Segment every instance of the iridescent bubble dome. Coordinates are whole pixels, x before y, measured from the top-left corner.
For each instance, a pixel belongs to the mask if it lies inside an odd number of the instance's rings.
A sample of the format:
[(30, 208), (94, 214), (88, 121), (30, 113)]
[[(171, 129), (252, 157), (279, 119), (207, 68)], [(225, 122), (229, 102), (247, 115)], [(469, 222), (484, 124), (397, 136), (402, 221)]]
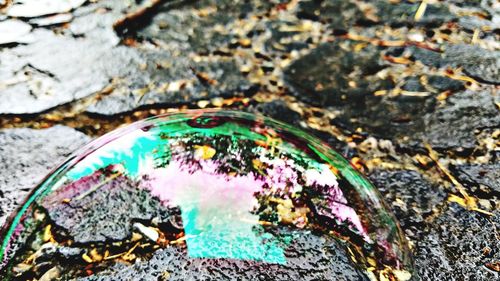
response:
[(1, 232), (1, 276), (8, 280), (21, 280), (49, 278), (92, 280), (136, 279), (177, 280), (409, 280), (412, 272), (409, 252), (397, 223), (385, 207), (374, 187), (341, 156), (317, 139), (297, 129), (267, 118), (246, 113), (226, 111), (191, 111), (184, 113), (154, 117), (112, 132), (92, 142), (70, 157), (43, 180)]

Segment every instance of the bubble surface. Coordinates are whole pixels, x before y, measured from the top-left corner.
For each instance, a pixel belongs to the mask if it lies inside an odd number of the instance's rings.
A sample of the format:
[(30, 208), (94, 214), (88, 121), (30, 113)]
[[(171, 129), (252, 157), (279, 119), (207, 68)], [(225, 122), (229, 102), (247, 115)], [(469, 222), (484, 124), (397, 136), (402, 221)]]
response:
[(2, 274), (6, 279), (34, 279), (49, 274), (63, 279), (72, 278), (103, 280), (119, 276), (137, 279), (160, 278), (177, 281), (189, 277), (196, 280), (223, 279), (289, 280), (294, 277), (303, 280), (408, 280), (411, 276), (411, 258), (397, 223), (385, 207), (374, 187), (341, 156), (315, 138), (297, 129), (261, 116), (231, 111), (191, 111), (184, 113), (155, 117), (112, 132), (92, 142), (70, 157), (38, 186), (2, 231), (0, 251)]

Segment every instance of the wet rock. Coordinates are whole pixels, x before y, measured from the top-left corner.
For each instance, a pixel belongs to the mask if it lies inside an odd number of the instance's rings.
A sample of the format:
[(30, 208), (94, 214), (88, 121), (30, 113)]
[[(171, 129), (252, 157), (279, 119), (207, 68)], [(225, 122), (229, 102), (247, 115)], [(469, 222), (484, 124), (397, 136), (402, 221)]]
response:
[(392, 171), (382, 170), (376, 170), (371, 172), (369, 177), (377, 187), (380, 192), (385, 195), (384, 198), (400, 222), (403, 229), (407, 230), (407, 234), (413, 234), (419, 231), (419, 227), (423, 224), (426, 217), (432, 214), (434, 208), (442, 204), (446, 197), (446, 192), (441, 186), (433, 185), (420, 174), (417, 172), (409, 170), (396, 170)]
[(412, 57), (416, 60), (418, 60), (427, 65), (438, 68), (451, 67), (462, 67), (464, 72), (468, 75), (482, 82), (494, 84), (500, 84), (500, 51), (492, 51), (471, 45), (462, 45), (457, 45), (445, 46), (443, 53), (438, 52), (416, 47), (409, 47), (412, 53)]
[(7, 9), (7, 15), (13, 17), (30, 18), (53, 14), (70, 12), (71, 10), (80, 6), (88, 0), (15, 0), (13, 4)]
[(496, 127), (500, 124), (500, 116), (495, 104), (499, 98), (495, 92), (486, 90), (478, 92), (466, 91), (458, 92), (448, 99), (445, 106), (437, 108), (435, 112), (429, 113), (424, 116), (424, 120), (423, 133), (418, 133), (416, 138), (427, 142), (435, 148), (444, 150), (460, 148), (460, 149), (471, 150), (476, 146), (476, 139), (475, 135), (477, 131), (482, 129)]
[(500, 27), (500, 23), (498, 22), (494, 22), (479, 17), (471, 16), (467, 16), (463, 17), (460, 17), (458, 21), (459, 25), (468, 30), (483, 29), (483, 28), (488, 27), (492, 29), (499, 29)]
[(346, 143), (339, 140), (334, 136), (328, 133), (321, 131), (303, 127), (304, 122), (303, 119), (299, 113), (293, 110), (282, 100), (274, 100), (274, 101), (258, 104), (247, 109), (252, 112), (257, 112), (280, 121), (296, 126), (300, 129), (305, 130), (319, 138), (344, 156), (349, 159), (356, 155), (358, 153), (353, 148), (348, 146)]
[(404, 80), (406, 80), (403, 86), (402, 85), (402, 89), (406, 91), (417, 92), (422, 92), (426, 91), (425, 87), (421, 84), (420, 79), (421, 78), (417, 77), (413, 76), (414, 77), (409, 77)]
[(430, 26), (438, 26), (444, 23), (452, 20), (457, 17), (451, 13), (446, 5), (436, 4), (428, 4), (424, 14), (417, 22), (414, 17), (420, 5), (420, 2), (412, 3), (392, 3), (385, 1), (376, 1), (374, 4), (377, 10), (377, 15), (380, 23), (388, 23), (394, 26), (409, 25), (414, 25), (414, 24)]
[(299, 7), (297, 13), (297, 18), (326, 22), (331, 28), (338, 29), (346, 29), (357, 23), (357, 22), (366, 20), (363, 14), (357, 5), (348, 0), (319, 1), (313, 0), (315, 1), (303, 1), (299, 3)]
[[(0, 65), (6, 69), (4, 76), (0, 75), (0, 81), (21, 80), (4, 90), (5, 100), (0, 106), (0, 113), (9, 114), (27, 114), (35, 113), (106, 90), (105, 94), (88, 107), (87, 112), (102, 115), (112, 115), (127, 112), (145, 106), (171, 105), (187, 103), (203, 99), (249, 95), (256, 89), (239, 71), (239, 67), (233, 59), (219, 61), (195, 62), (188, 58), (188, 53), (179, 52), (185, 43), (188, 49), (214, 45), (213, 38), (208, 38), (204, 41), (199, 35), (214, 27), (215, 22), (223, 23), (236, 18), (236, 14), (259, 6), (240, 3), (234, 7), (231, 2), (216, 7), (220, 9), (227, 9), (230, 14), (211, 13), (212, 17), (198, 16), (199, 8), (216, 8), (213, 0), (199, 3), (165, 3), (164, 10), (158, 12), (158, 17), (174, 17), (172, 24), (168, 26), (169, 32), (178, 32), (179, 37), (187, 34), (182, 22), (198, 31), (190, 42), (186, 42), (178, 37), (167, 38), (160, 50), (138, 49), (117, 44), (119, 39), (112, 29), (113, 24), (123, 16), (123, 12), (133, 8), (124, 5), (122, 1), (102, 1), (80, 8), (74, 12), (75, 18), (71, 23), (69, 31), (74, 37), (58, 36), (46, 31), (38, 31), (37, 42), (5, 54), (0, 54)], [(189, 14), (192, 20), (176, 21)], [(146, 29), (155, 27), (155, 19)], [(204, 21), (203, 25), (196, 27), (199, 21)], [(165, 35), (162, 29), (160, 35)]]
[[(117, 77), (140, 77), (139, 65), (143, 62), (136, 51), (123, 46), (115, 46), (109, 42), (101, 42), (82, 38), (78, 39), (56, 35), (49, 31), (39, 30), (34, 34), (38, 40), (34, 43), (14, 48), (7, 53), (0, 53), (0, 66), (10, 68), (12, 63), (18, 68), (13, 68), (11, 72), (0, 78), (5, 81), (20, 81), (2, 91), (2, 103), (0, 103), (0, 113), (7, 114), (27, 114), (40, 112), (65, 103), (94, 94), (106, 87), (111, 79)], [(17, 59), (7, 59), (9, 56)]]
[[(494, 280), (499, 274), (489, 270), (485, 267), (486, 263), (498, 259), (500, 252), (495, 236), (494, 224), (498, 224), (498, 216), (492, 217), (493, 222), (476, 212), (469, 211), (453, 203), (448, 206), (446, 200), (447, 192), (440, 186), (429, 183), (423, 176), (414, 171), (397, 170), (393, 171), (376, 170), (371, 173), (369, 177), (384, 195), (386, 201), (400, 222), (403, 230), (408, 238), (415, 245), (414, 250), (415, 267), (417, 275), (415, 280), (448, 280), (449, 276), (473, 277), (477, 280)], [(444, 208), (441, 214), (435, 217), (435, 212)], [(485, 255), (487, 248), (490, 252)], [(481, 180), (476, 176), (474, 180)]]
[(280, 100), (274, 100), (274, 101), (263, 103), (258, 104), (254, 107), (250, 108), (250, 111), (258, 112), (265, 116), (273, 118), (277, 120), (285, 122), (289, 124), (299, 125), (301, 121), (301, 117), (299, 113), (295, 111), (288, 107), (288, 106), (284, 101)]
[(404, 136), (408, 136), (412, 137), (412, 133), (423, 130), (423, 119), (422, 117), (424, 112), (432, 112), (436, 105), (436, 101), (431, 95), (423, 96), (409, 96), (405, 95), (389, 96), (378, 96), (368, 95), (357, 103), (351, 103), (338, 108), (341, 112), (337, 117), (330, 122), (348, 131), (353, 132), (359, 127), (370, 133), (383, 138), (396, 140)]
[[(228, 46), (232, 41), (237, 39), (236, 35), (232, 34), (231, 30), (226, 30), (222, 27), (239, 18), (243, 18), (252, 11), (264, 11), (271, 7), (270, 3), (257, 1), (251, 3), (246, 1), (223, 1), (206, 0), (202, 1), (179, 3), (172, 5), (167, 3), (160, 8), (156, 14), (151, 20), (151, 24), (132, 32), (139, 38), (151, 40), (157, 40), (169, 45), (175, 46), (175, 50), (187, 52), (191, 51), (204, 54), (209, 53), (223, 46)], [(207, 11), (200, 16), (201, 11)]]
[[(139, 84), (143, 82), (136, 83), (133, 79), (126, 81), (111, 93), (87, 108), (87, 112), (102, 115), (111, 115), (128, 111), (144, 106), (185, 104), (204, 99), (209, 99), (217, 97), (225, 98), (250, 95), (254, 93), (256, 89), (240, 72), (234, 61), (204, 62), (195, 63), (182, 58), (175, 58), (163, 57), (155, 55), (160, 60), (148, 59), (149, 62), (160, 62), (160, 64), (150, 63), (146, 73), (141, 76), (148, 79), (148, 87), (138, 91), (130, 90), (138, 87), (133, 84)], [(166, 66), (161, 66), (161, 60), (165, 62)]]
[(443, 76), (432, 75), (427, 77), (429, 87), (430, 86), (437, 93), (447, 91), (448, 91), (454, 92), (465, 89), (464, 84), (462, 81), (456, 80)]
[(500, 192), (500, 163), (495, 163), (493, 164), (472, 164), (456, 166), (453, 169), (456, 175), (461, 182), (466, 185), (470, 187), (476, 188), (485, 189), (484, 192), (494, 192), (498, 195)]
[[(393, 140), (405, 147), (409, 146), (413, 149), (423, 149), (423, 143), (427, 142), (436, 149), (443, 150), (454, 150), (471, 151), (476, 145), (476, 134), (481, 130), (498, 126), (500, 119), (495, 103), (498, 102), (498, 95), (490, 90), (475, 92), (466, 90), (457, 92), (448, 99), (445, 105), (437, 106), (436, 101), (433, 96), (413, 96), (399, 95), (394, 97), (388, 96), (379, 97), (369, 96), (358, 104), (349, 104), (338, 108), (341, 112), (336, 119), (332, 119), (332, 123), (348, 131), (352, 131), (359, 127), (374, 135), (384, 138)], [(430, 78), (437, 93), (444, 89), (445, 84), (435, 84), (434, 78)], [(420, 83), (411, 90), (423, 89)], [(456, 87), (460, 86), (453, 82), (447, 86)]]
[(32, 27), (28, 24), (24, 22), (19, 20), (12, 19), (10, 20), (0, 21), (0, 34), (3, 34), (0, 38), (0, 45), (18, 43), (22, 42), (24, 37), (31, 31)]
[(470, 45), (453, 45), (446, 48), (445, 53), (445, 61), (450, 65), (458, 67), (463, 67), (465, 73), (481, 81), (494, 84), (500, 84), (500, 51), (491, 51)]
[(292, 91), (298, 98), (306, 102), (316, 105), (336, 105), (349, 102), (356, 103), (362, 101), (365, 96), (379, 90), (390, 87), (393, 83), (388, 79), (381, 79), (375, 76), (376, 73), (386, 67), (381, 63), (379, 50), (375, 47), (370, 45), (358, 52), (352, 52), (348, 48), (352, 47), (350, 41), (345, 41), (341, 43), (337, 41), (333, 43), (326, 43), (319, 46), (310, 53), (293, 62), (284, 72), (285, 80)]
[[(133, 220), (150, 220), (157, 217), (160, 222), (167, 219), (169, 213), (158, 200), (152, 198), (150, 194), (133, 186), (134, 182), (124, 177), (120, 177), (101, 185), (101, 174), (95, 174), (72, 184), (74, 187), (70, 192), (87, 189), (91, 186), (99, 186), (99, 192), (83, 193), (75, 197), (69, 194), (54, 194), (45, 207), (48, 211), (49, 215), (56, 225), (62, 228), (73, 238), (76, 243), (102, 242), (117, 241), (123, 240), (131, 235)], [(65, 198), (73, 198), (68, 204), (59, 204), (52, 208), (51, 201), (59, 202)]]
[(139, 4), (149, 2), (152, 0), (144, 1), (136, 1), (104, 0), (82, 6), (72, 12), (74, 18), (68, 28), (68, 31), (72, 36), (77, 37), (94, 38), (98, 40), (107, 40), (116, 46), (120, 41), (120, 39), (113, 28), (113, 25), (127, 14), (139, 9)]
[(413, 76), (405, 78), (403, 83), (402, 90), (413, 92), (425, 92), (440, 93), (446, 91), (456, 92), (465, 88), (463, 82), (456, 80), (443, 76), (433, 75), (428, 76)]
[[(0, 49), (0, 113), (36, 113), (97, 92), (112, 85), (113, 90), (88, 108), (87, 112), (108, 115), (126, 112), (141, 107), (182, 104), (212, 97), (230, 97), (229, 92), (236, 91), (238, 95), (248, 95), (253, 86), (240, 77), (237, 60), (219, 57), (206, 62), (192, 61), (193, 53), (213, 55), (220, 47), (239, 48), (240, 30), (228, 30), (238, 18), (248, 19), (255, 10), (267, 23), (252, 32), (271, 32), (270, 43), (286, 39), (300, 33), (279, 31), (281, 25), (295, 24), (293, 18), (270, 19), (268, 11), (280, 4), (239, 1), (198, 1), (168, 1), (143, 22), (118, 37), (112, 29), (113, 24), (137, 4), (133, 1), (91, 1), (73, 11), (72, 23), (57, 36), (40, 28), (21, 36), (22, 29), (7, 29), (19, 36), (2, 43), (10, 48)], [(305, 57), (297, 59), (285, 72), (286, 84), (295, 96), (302, 101), (335, 111), (339, 115), (331, 122), (350, 134), (359, 127), (375, 136), (392, 140), (398, 145), (409, 144), (411, 152), (421, 148), (423, 141), (428, 141), (436, 149), (447, 150), (467, 149), (471, 151), (477, 146), (476, 133), (485, 129), (498, 127), (498, 97), (492, 88), (482, 86), (479, 92), (464, 91), (464, 83), (433, 73), (444, 69), (462, 67), (464, 73), (482, 83), (499, 84), (498, 51), (485, 50), (475, 45), (444, 45), (440, 52), (413, 46), (386, 48), (388, 54), (396, 58), (411, 53), (410, 59), (430, 66), (426, 84), (421, 73), (411, 73), (401, 85), (403, 90), (433, 93), (429, 97), (395, 96), (372, 96), (374, 91), (394, 88), (392, 81), (379, 78), (372, 74), (388, 66), (378, 59), (385, 49), (369, 46), (355, 53), (353, 44), (336, 37), (335, 42), (322, 45)], [(443, 188), (428, 182), (424, 176), (412, 171), (376, 171), (369, 175), (382, 192), (413, 244), (417, 270), (421, 280), (497, 280), (499, 275), (484, 265), (499, 259), (499, 251), (493, 223), (498, 224), (498, 216), (490, 218), (466, 210), (455, 204), (446, 205)], [(339, 1), (299, 1), (297, 16), (334, 29), (346, 29), (371, 37), (378, 37), (376, 28), (387, 25), (393, 27), (418, 25), (422, 29), (456, 21), (458, 29), (474, 30), (487, 25), (493, 27), (493, 32), (481, 31), (479, 39), (484, 40), (494, 36), (498, 20), (492, 1), (449, 1), (466, 10), (460, 11), (473, 16), (455, 16), (456, 7), (446, 8), (443, 2), (430, 2), (421, 20), (416, 23), (414, 16), (421, 1)], [(32, 187), (65, 155), (89, 138), (69, 128), (56, 127), (46, 130), (4, 130), (0, 132), (0, 161), (3, 173), (0, 177), (0, 224)], [(186, 272), (200, 265), (201, 261), (176, 260), (173, 247), (156, 252), (154, 260), (131, 265), (117, 264), (93, 279), (112, 280), (119, 278), (186, 279), (174, 275), (178, 267)], [(488, 199), (498, 193), (498, 164), (462, 164), (451, 168), (454, 175), (474, 195)], [(283, 102), (275, 101), (256, 105), (253, 109), (295, 125), (303, 120)], [(203, 272), (192, 278), (213, 276), (224, 278), (224, 270), (231, 266), (252, 270), (251, 264), (214, 264), (212, 273)], [(312, 41), (301, 40), (284, 45), (285, 49), (267, 48), (271, 59), (277, 53), (310, 48)], [(348, 157), (358, 153), (327, 133), (314, 132)], [(57, 13), (55, 17), (32, 18), (29, 23), (39, 26), (62, 21)], [(434, 93), (451, 91), (452, 95), (442, 104), (436, 104)], [(451, 38), (468, 43), (472, 34), (457, 36), (455, 27), (450, 27)], [(366, 10), (360, 11), (362, 7), (376, 6), (373, 18), (365, 19)], [(261, 276), (251, 276), (255, 279), (277, 278), (265, 271)], [(144, 51), (149, 48), (160, 50), (163, 54), (150, 54)], [(129, 46), (119, 45), (119, 40), (132, 39)], [(362, 30), (349, 28), (354, 25), (364, 26)], [(229, 77), (216, 71), (222, 67)], [(210, 85), (210, 79), (217, 81), (218, 85)], [(69, 250), (68, 256), (80, 255)], [(50, 1), (52, 6), (64, 1)], [(405, 33), (405, 28), (392, 31)], [(6, 20), (8, 16), (0, 15), (0, 20)], [(171, 266), (173, 271), (162, 271)]]
[(6, 129), (0, 131), (0, 227), (4, 223), (7, 217), (24, 200), (27, 195), (46, 175), (53, 168), (73, 151), (81, 146), (91, 139), (87, 136), (73, 129), (62, 126), (56, 126), (51, 128), (42, 130), (22, 129)]
[(411, 59), (416, 60), (414, 61), (419, 61), (426, 65), (439, 68), (445, 65), (442, 54), (441, 52), (430, 50), (424, 48), (420, 48), (415, 46), (412, 46), (407, 49), (410, 51), (411, 55)]
[[(327, 240), (311, 234), (312, 235), (297, 235), (287, 251), (287, 263), (283, 265), (275, 264), (266, 264), (259, 262), (231, 259), (191, 259), (187, 257), (186, 250), (178, 247), (170, 247), (156, 251), (150, 260), (136, 263), (129, 267), (122, 264), (116, 264), (112, 267), (91, 277), (82, 278), (78, 280), (100, 281), (120, 279), (129, 280), (249, 280), (317, 280), (319, 276), (336, 277), (336, 280), (368, 280), (348, 259), (344, 247), (333, 238)], [(310, 249), (322, 249), (313, 251)]]
[(463, 278), (485, 281), (498, 279), (500, 274), (489, 269), (484, 265), (498, 260), (500, 256), (500, 249), (496, 235), (497, 231), (495, 226), (500, 223), (498, 210), (494, 216), (488, 218), (476, 212), (469, 211), (452, 202), (442, 213), (418, 233), (418, 237), (415, 241), (415, 249), (414, 256), (416, 269), (421, 280), (447, 280), (452, 276), (458, 279)]

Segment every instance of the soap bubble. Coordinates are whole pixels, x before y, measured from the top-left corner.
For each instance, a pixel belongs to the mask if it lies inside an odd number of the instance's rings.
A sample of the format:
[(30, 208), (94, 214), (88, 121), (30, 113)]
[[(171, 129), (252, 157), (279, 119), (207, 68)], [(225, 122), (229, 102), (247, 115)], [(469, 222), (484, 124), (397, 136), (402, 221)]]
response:
[(2, 275), (7, 279), (34, 279), (49, 274), (63, 279), (72, 278), (122, 278), (143, 279), (161, 277), (170, 280), (196, 279), (203, 280), (211, 279), (302, 280), (366, 280), (370, 279), (405, 280), (411, 277), (411, 261), (405, 240), (394, 218), (386, 209), (374, 187), (341, 156), (317, 139), (297, 129), (261, 116), (231, 111), (191, 111), (184, 113), (155, 117), (112, 132), (92, 142), (71, 156), (37, 187), (3, 230), (0, 257), (2, 261)]

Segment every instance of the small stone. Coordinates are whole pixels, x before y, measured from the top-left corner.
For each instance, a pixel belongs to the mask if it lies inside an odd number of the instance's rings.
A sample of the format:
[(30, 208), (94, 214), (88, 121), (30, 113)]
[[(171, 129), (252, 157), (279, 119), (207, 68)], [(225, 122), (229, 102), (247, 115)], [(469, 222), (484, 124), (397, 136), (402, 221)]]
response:
[(455, 94), (447, 99), (447, 106), (438, 108), (435, 112), (424, 115), (424, 123), (425, 133), (417, 133), (417, 137), (425, 141), (429, 142), (432, 147), (445, 150), (461, 148), (467, 150), (473, 149), (476, 145), (475, 130), (497, 127), (500, 122), (500, 116), (495, 104), (496, 94), (488, 91), (481, 91), (477, 92), (469, 91), (463, 91)]
[(7, 14), (11, 17), (31, 18), (43, 16), (52, 14), (65, 13), (69, 12), (73, 9), (78, 7), (84, 4), (87, 0), (47, 0), (25, 1), (16, 0), (7, 10)]
[(32, 27), (28, 24), (20, 20), (10, 19), (11, 20), (0, 21), (0, 45), (16, 43), (20, 43), (22, 41), (23, 37), (27, 35), (31, 31)]
[(61, 273), (59, 268), (57, 267), (53, 267), (46, 272), (40, 277), (39, 281), (50, 281), (59, 279)]
[(140, 223), (134, 223), (134, 227), (140, 232), (147, 237), (152, 241), (155, 242), (158, 240), (159, 236), (158, 232), (149, 227), (147, 227)]
[(35, 18), (30, 20), (29, 23), (40, 27), (41, 26), (48, 26), (57, 25), (70, 22), (73, 18), (73, 15), (70, 13), (62, 13), (64, 14), (59, 14), (42, 18)]

